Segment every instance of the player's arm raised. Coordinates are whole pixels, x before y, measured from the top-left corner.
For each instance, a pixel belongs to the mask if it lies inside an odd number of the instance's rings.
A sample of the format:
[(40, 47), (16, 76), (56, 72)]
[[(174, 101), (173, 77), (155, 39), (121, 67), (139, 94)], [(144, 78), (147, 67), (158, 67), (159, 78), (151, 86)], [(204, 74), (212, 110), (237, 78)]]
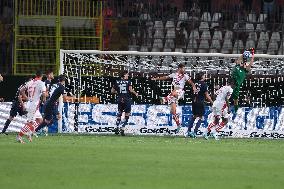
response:
[(254, 48), (251, 48), (249, 49), (252, 55), (252, 57), (250, 61), (250, 63), (247, 67), (246, 65), (246, 70), (249, 71), (250, 71), (254, 61)]
[(237, 59), (236, 58), (235, 63), (238, 65), (242, 63), (243, 59), (243, 55), (242, 55)]
[(129, 86), (129, 91), (136, 96), (138, 96), (138, 93), (137, 92), (133, 90), (132, 86)]

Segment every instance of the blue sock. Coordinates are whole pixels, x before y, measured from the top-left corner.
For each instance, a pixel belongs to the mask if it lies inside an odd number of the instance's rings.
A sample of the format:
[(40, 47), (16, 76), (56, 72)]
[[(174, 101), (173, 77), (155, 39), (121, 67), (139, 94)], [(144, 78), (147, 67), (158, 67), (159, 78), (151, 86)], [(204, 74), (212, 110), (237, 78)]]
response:
[(192, 117), (189, 123), (188, 128), (188, 133), (192, 131), (191, 130), (193, 126), (195, 120), (193, 116)]
[(198, 120), (195, 127), (194, 132), (196, 134), (202, 122), (201, 118), (200, 120), (199, 118)]

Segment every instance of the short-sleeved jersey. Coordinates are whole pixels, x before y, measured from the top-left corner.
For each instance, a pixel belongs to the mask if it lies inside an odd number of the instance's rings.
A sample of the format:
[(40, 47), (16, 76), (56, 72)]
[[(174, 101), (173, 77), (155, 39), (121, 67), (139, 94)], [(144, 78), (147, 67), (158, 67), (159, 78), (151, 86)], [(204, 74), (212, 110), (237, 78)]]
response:
[(28, 95), (28, 100), (31, 102), (35, 103), (39, 103), (43, 92), (47, 92), (46, 91), (45, 83), (39, 79), (35, 78), (37, 79), (30, 80), (32, 81), (27, 82), (26, 86)]
[(236, 85), (241, 85), (245, 79), (248, 72), (246, 69), (237, 64), (233, 69), (232, 72), (231, 76), (234, 80), (235, 82), (236, 80)]
[(118, 95), (118, 98), (122, 98), (121, 97), (125, 98), (129, 98), (131, 97), (130, 94), (129, 87), (133, 85), (132, 84), (131, 81), (127, 80), (118, 80), (116, 81), (115, 82), (113, 88), (117, 91)]
[(16, 94), (13, 100), (15, 102), (19, 102), (19, 98), (20, 92), (26, 85), (28, 83), (25, 83), (21, 85), (20, 86), (17, 90)]
[(226, 101), (227, 98), (230, 98), (231, 94), (232, 96), (233, 91), (232, 87), (227, 85), (228, 86), (224, 86), (220, 88), (220, 89), (216, 91), (216, 96), (217, 94), (216, 101), (218, 101), (222, 102)]
[(47, 79), (46, 81), (45, 79), (45, 85), (47, 90), (49, 90), (51, 85), (51, 81)]
[(205, 94), (208, 90), (208, 86), (205, 81), (199, 81), (195, 83), (196, 89), (197, 92), (194, 94), (194, 98), (193, 98), (195, 102), (204, 102), (205, 98)]
[(65, 93), (65, 88), (61, 83), (57, 83), (57, 84), (52, 85), (50, 89), (50, 97), (48, 101), (48, 103), (55, 104), (59, 98), (59, 97)]
[(183, 89), (185, 85), (186, 81), (187, 81), (191, 78), (187, 75), (189, 74), (181, 74), (177, 73), (173, 73), (168, 76), (173, 79), (172, 82), (172, 86), (173, 84), (174, 88)]

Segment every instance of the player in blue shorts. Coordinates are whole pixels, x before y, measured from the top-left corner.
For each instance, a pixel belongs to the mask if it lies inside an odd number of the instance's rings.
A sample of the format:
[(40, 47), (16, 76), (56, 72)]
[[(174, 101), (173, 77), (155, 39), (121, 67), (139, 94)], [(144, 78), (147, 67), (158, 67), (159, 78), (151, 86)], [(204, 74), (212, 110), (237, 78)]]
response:
[[(64, 95), (65, 91), (65, 77), (64, 75), (60, 75), (58, 78), (58, 83), (54, 85), (54, 91), (51, 91), (50, 96), (50, 98), (45, 102), (44, 107), (44, 114), (43, 118), (44, 118), (43, 122), (35, 129), (35, 132), (39, 132), (38, 131), (51, 123), (52, 123), (53, 117), (54, 108), (56, 107), (55, 105), (61, 95)], [(60, 112), (57, 111), (57, 114), (59, 118), (60, 116)]]
[[(125, 135), (124, 130), (129, 118), (131, 111), (132, 98), (130, 93), (132, 93), (136, 96), (138, 96), (138, 93), (133, 90), (131, 81), (127, 80), (129, 76), (128, 71), (122, 71), (120, 74), (121, 79), (116, 81), (113, 86), (111, 90), (112, 95), (113, 94), (117, 94), (118, 111), (116, 124), (117, 126), (117, 128), (115, 130), (115, 134), (118, 135), (119, 133), (123, 136)], [(123, 112), (125, 112), (125, 120), (122, 124), (121, 130), (120, 128), (119, 130), (119, 125), (121, 121), (121, 117)]]
[(9, 135), (6, 132), (7, 129), (14, 118), (19, 114), (21, 116), (27, 114), (27, 110), (26, 112), (24, 105), (24, 101), (28, 99), (23, 99), (22, 95), (20, 95), (20, 93), (21, 89), (25, 87), (26, 83), (30, 81), (32, 78), (33, 77), (29, 77), (26, 82), (19, 87), (13, 100), (10, 112), (10, 116), (9, 117), (6, 121), (2, 130), (1, 134), (4, 134)]
[[(202, 121), (203, 121), (203, 117), (205, 113), (205, 99), (207, 99), (211, 104), (212, 106), (213, 102), (208, 92), (208, 86), (205, 81), (205, 73), (201, 72), (197, 74), (197, 82), (195, 82), (196, 91), (193, 96), (192, 107), (192, 111), (193, 115), (188, 127), (188, 131), (185, 133), (185, 137), (189, 136), (193, 138), (195, 138), (198, 130), (200, 126)], [(193, 132), (192, 130), (193, 127)]]

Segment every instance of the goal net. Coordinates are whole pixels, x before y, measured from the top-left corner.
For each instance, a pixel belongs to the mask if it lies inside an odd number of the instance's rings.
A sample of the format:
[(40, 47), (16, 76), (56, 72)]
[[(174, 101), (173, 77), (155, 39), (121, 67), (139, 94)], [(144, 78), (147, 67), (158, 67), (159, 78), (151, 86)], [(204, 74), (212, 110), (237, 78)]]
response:
[[(171, 81), (151, 81), (151, 77), (166, 75), (176, 71), (178, 64), (182, 63), (186, 66), (186, 71), (194, 80), (195, 74), (202, 71), (207, 74), (207, 82), (209, 86), (209, 91), (214, 92), (214, 85), (224, 85), (229, 76), (232, 69), (235, 65), (235, 61), (241, 54), (200, 53), (161, 52), (112, 51), (82, 50), (61, 50), (60, 55), (60, 66), (61, 73), (65, 74), (68, 79), (67, 90), (78, 98), (86, 96), (96, 96), (99, 100), (101, 104), (111, 104), (115, 103), (114, 96), (110, 94), (110, 90), (113, 83), (121, 70), (128, 70), (135, 90), (138, 91), (139, 95), (134, 104), (159, 104), (158, 97), (167, 95), (171, 89)], [(279, 106), (283, 105), (284, 95), (283, 87), (284, 75), (284, 55), (274, 55), (256, 54), (252, 69), (242, 87), (240, 93), (240, 104), (244, 106), (256, 107)], [(73, 109), (75, 113), (74, 124), (76, 125), (85, 116), (79, 116), (80, 112), (78, 110), (82, 104), (78, 103), (74, 103)], [(185, 96), (180, 104), (191, 104), (191, 89), (188, 85), (185, 89)]]

